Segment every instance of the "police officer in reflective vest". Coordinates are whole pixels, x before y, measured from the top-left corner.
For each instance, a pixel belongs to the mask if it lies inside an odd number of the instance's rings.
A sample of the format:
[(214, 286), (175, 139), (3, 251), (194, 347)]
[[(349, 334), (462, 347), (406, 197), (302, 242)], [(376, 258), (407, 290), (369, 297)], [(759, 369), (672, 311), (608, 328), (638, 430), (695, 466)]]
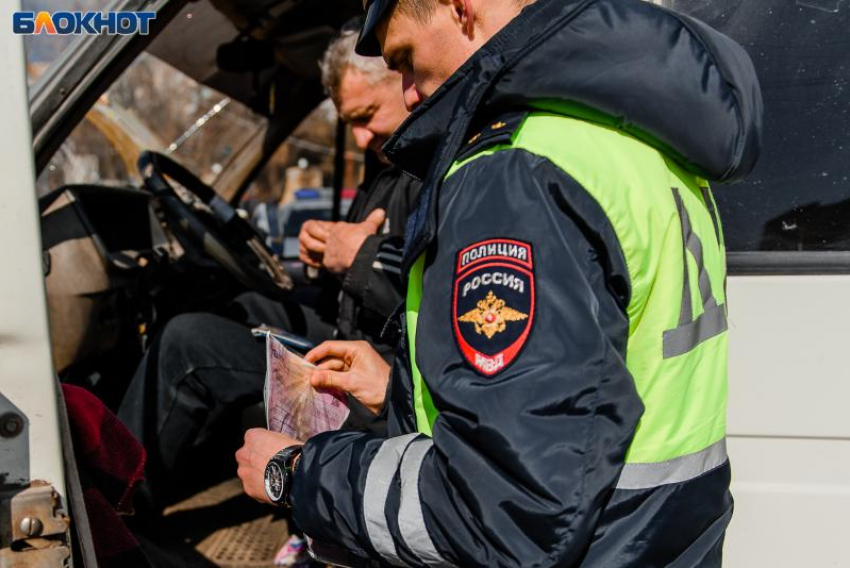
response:
[[(760, 149), (761, 95), (751, 62), (741, 46), (698, 21), (638, 0), (371, 0), (359, 50), (377, 52), (404, 75), (405, 101), (416, 110), (384, 148), (391, 161), (426, 181), (419, 204), (409, 223), (403, 264), (408, 290), (401, 321), (405, 338), (395, 362), (383, 411), (389, 418), (389, 438), (354, 432), (322, 434), (304, 443), (253, 430), (237, 457), (246, 491), (262, 500), (261, 473), (276, 450), (288, 469), (280, 493), (316, 550), (333, 550), (355, 560), (399, 566), (718, 566), (732, 507), (726, 446), (727, 319), (723, 233), (708, 181), (735, 181), (751, 171)], [(321, 345), (309, 358), (323, 364), (313, 384), (348, 385), (386, 374), (366, 347), (341, 343)]]

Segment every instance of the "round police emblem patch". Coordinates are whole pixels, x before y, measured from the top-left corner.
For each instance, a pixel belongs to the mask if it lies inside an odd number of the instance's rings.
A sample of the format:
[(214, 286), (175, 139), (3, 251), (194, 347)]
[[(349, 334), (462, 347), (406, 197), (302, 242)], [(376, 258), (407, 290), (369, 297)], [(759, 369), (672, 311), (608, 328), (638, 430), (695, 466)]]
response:
[(487, 376), (494, 375), (511, 364), (520, 352), (532, 328), (535, 298), (532, 251), (530, 244), (509, 239), (491, 239), (474, 244), (459, 251), (455, 271), (454, 294), (452, 319), (457, 343), (466, 360), (479, 372)]

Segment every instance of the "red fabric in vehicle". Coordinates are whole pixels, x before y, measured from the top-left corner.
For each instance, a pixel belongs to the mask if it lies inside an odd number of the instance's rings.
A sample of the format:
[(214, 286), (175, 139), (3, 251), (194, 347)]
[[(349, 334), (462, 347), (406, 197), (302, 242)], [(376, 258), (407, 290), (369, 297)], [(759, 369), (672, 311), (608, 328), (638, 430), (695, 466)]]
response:
[(94, 395), (82, 388), (69, 385), (62, 385), (70, 423), (76, 458), (78, 463), (85, 502), (99, 566), (126, 566), (129, 558), (135, 556), (142, 557), (138, 542), (118, 515), (132, 513), (132, 496), (134, 488), (143, 478), (145, 451), (133, 436), (110, 410)]

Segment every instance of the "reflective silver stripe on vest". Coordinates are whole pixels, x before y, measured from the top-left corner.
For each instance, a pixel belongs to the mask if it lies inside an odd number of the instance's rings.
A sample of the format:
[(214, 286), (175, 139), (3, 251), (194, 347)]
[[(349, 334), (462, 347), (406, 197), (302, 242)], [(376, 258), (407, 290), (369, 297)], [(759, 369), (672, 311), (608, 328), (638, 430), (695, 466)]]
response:
[(386, 520), (385, 506), (392, 481), (397, 471), (403, 455), (406, 449), (419, 434), (414, 433), (394, 438), (390, 438), (383, 443), (373, 459), (367, 474), (363, 498), (364, 506), (364, 517), (368, 535), (375, 550), (389, 563), (396, 566), (407, 566), (399, 557)]
[(718, 245), (721, 245), (721, 239), (720, 228), (715, 205), (708, 187), (699, 187), (704, 201), (712, 220)]
[[(693, 230), (688, 212), (682, 200), (678, 188), (671, 188), (680, 218), (684, 244), (683, 257), (683, 286), (679, 321), (679, 325), (674, 329), (663, 332), (663, 355), (665, 359), (685, 354), (695, 348), (701, 343), (726, 331), (728, 327), (725, 306), (718, 306), (712, 292), (710, 279), (704, 263), (702, 242)], [(698, 286), (703, 305), (703, 313), (694, 320), (691, 298), (690, 279), (688, 267), (688, 252), (694, 257), (698, 271)]]
[(714, 305), (692, 322), (680, 326), (673, 330), (665, 331), (663, 335), (663, 357), (666, 359), (687, 353), (701, 343), (726, 331), (728, 327), (726, 315), (725, 306)]
[(652, 463), (626, 463), (615, 488), (621, 490), (634, 490), (655, 488), (659, 486), (687, 481), (695, 478), (721, 465), (727, 461), (726, 440), (724, 438), (701, 451), (662, 462)]
[(405, 453), (402, 461), (400, 474), (401, 480), (401, 492), (399, 514), (399, 528), (405, 544), (410, 551), (414, 553), (422, 564), (429, 566), (445, 566), (450, 567), (455, 566), (444, 559), (436, 549), (425, 525), (420, 499), (419, 485), (421, 466), (426, 454), (433, 446), (433, 441), (429, 438), (420, 438), (411, 444)]

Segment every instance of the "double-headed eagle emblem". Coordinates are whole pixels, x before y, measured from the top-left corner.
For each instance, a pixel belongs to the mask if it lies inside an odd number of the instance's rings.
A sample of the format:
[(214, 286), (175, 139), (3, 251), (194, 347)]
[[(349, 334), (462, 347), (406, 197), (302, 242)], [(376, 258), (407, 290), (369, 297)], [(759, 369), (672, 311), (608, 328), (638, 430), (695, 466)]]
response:
[(507, 321), (521, 321), (527, 319), (528, 315), (506, 306), (506, 302), (496, 297), (490, 290), (485, 298), (477, 302), (477, 307), (459, 318), (460, 322), (474, 323), (476, 334), (484, 334), (488, 339), (505, 330)]

